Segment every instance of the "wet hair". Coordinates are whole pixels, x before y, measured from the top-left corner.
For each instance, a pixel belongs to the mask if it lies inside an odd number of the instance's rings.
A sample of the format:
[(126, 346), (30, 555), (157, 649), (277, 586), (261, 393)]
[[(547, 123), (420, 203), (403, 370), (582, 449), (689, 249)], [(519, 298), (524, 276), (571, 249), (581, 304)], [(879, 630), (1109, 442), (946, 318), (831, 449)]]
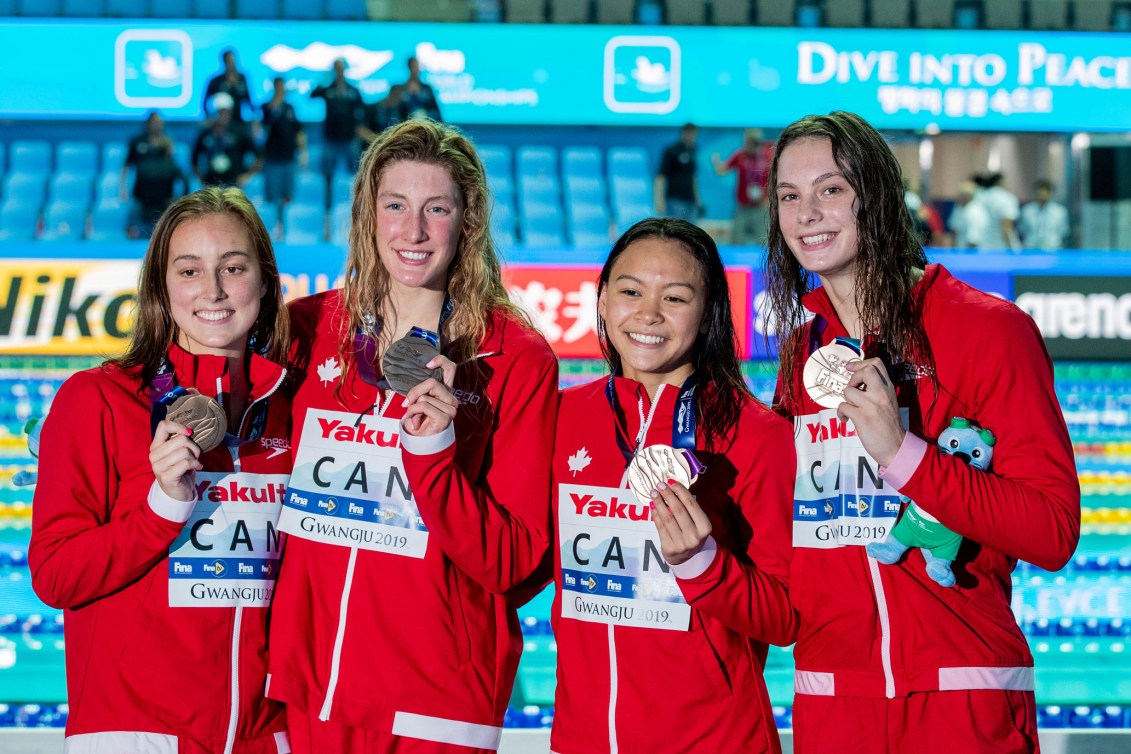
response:
[[(753, 399), (741, 372), (738, 338), (733, 324), (730, 294), (723, 263), (714, 240), (699, 227), (683, 220), (672, 218), (649, 218), (636, 223), (616, 241), (600, 273), (598, 284), (599, 293), (607, 290), (613, 269), (620, 256), (637, 241), (653, 239), (675, 242), (696, 262), (705, 284), (705, 307), (703, 325), (694, 345), (693, 361), (699, 384), (695, 398), (697, 415), (710, 448), (718, 449), (731, 440), (745, 402)], [(605, 320), (598, 313), (598, 336), (603, 355), (612, 373), (619, 374), (622, 366), (621, 357), (608, 340)]]
[(166, 279), (172, 235), (185, 223), (216, 215), (227, 215), (237, 220), (247, 233), (266, 291), (261, 299), (259, 314), (249, 333), (249, 348), (253, 342), (257, 350), (276, 363), (285, 364), (289, 340), (289, 320), (283, 297), (280, 278), (270, 236), (256, 210), (242, 190), (232, 187), (208, 187), (182, 197), (165, 210), (157, 222), (142, 263), (138, 281), (138, 295), (135, 321), (125, 354), (108, 362), (132, 373), (141, 381), (141, 390), (146, 389), (164, 362), (168, 349), (177, 341), (178, 329), (172, 316)]
[[(458, 363), (474, 356), (486, 333), (491, 310), (505, 309), (526, 323), (529, 319), (510, 301), (501, 277), (501, 265), (489, 230), (490, 199), (484, 166), (470, 140), (452, 127), (426, 119), (414, 119), (386, 129), (364, 152), (355, 181), (343, 298), (347, 309), (349, 334), (367, 326), (367, 318), (379, 313), (381, 302), (389, 293), (390, 277), (377, 253), (377, 208), (380, 183), (388, 167), (399, 162), (412, 162), (438, 166), (445, 169), (458, 190), (464, 210), (456, 253), (447, 272), (447, 287), (455, 308), (441, 332), (445, 354)], [(342, 359), (346, 370), (353, 364), (352, 346), (343, 342)]]
[(794, 376), (799, 350), (807, 344), (800, 337), (806, 315), (800, 300), (816, 286), (815, 276), (803, 269), (787, 245), (781, 231), (777, 187), (780, 158), (793, 143), (813, 139), (829, 141), (837, 167), (855, 193), (858, 255), (855, 264), (855, 298), (864, 332), (877, 332), (892, 360), (931, 364), (930, 350), (910, 293), (916, 281), (915, 270), (924, 268), (928, 261), (906, 208), (901, 167), (882, 135), (857, 114), (839, 111), (824, 115), (810, 115), (791, 124), (779, 135), (770, 169), (769, 226), (765, 267), (766, 291), (772, 320), (776, 323), (783, 388), (778, 409), (792, 414), (800, 404), (799, 388)]

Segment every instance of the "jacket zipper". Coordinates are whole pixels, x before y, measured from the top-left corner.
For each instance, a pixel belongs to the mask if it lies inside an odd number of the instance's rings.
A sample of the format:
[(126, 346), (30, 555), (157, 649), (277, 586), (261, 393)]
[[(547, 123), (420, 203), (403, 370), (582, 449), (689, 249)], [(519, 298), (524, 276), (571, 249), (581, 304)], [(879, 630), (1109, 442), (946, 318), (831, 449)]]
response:
[(235, 610), (232, 637), (231, 660), (231, 707), (228, 728), (224, 750), (224, 754), (232, 754), (235, 743), (237, 731), (239, 707), (239, 649), (242, 621), (243, 606), (237, 606)]
[(881, 632), (881, 659), (885, 680), (885, 694), (888, 699), (895, 697), (895, 687), (891, 659), (891, 639), (890, 618), (885, 594), (877, 561), (865, 553), (876, 598), (876, 602)]
[(319, 719), (324, 722), (329, 720), (331, 708), (339, 674), (341, 654), (344, 638), (349, 597), (351, 590), (358, 550), (356, 547), (351, 547), (349, 560), (340, 602), (340, 612), (333, 650), (330, 674), (325, 697), (319, 715)]
[(610, 623), (608, 627), (608, 634), (610, 669), (610, 691), (608, 724), (609, 730), (609, 748), (610, 754), (618, 754), (619, 749), (616, 732), (616, 711), (618, 691), (618, 683), (614, 625)]

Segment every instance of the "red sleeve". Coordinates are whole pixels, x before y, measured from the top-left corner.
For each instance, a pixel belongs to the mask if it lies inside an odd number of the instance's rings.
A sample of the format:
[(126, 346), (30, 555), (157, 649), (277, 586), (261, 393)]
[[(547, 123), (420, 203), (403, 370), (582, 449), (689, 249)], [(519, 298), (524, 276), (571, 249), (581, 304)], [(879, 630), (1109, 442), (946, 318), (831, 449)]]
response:
[(713, 559), (702, 573), (691, 578), (677, 577), (682, 593), (689, 604), (732, 629), (761, 641), (784, 646), (795, 642), (799, 622), (789, 600), (788, 582), (792, 549), (792, 507), (796, 461), (792, 431), (788, 422), (776, 416), (765, 416), (756, 427), (742, 429), (738, 442), (753, 445), (753, 453), (737, 459), (741, 476), (734, 489), (739, 514), (752, 533), (743, 559), (721, 546), (717, 549)]
[(729, 170), (734, 170), (738, 165), (739, 157), (741, 153), (741, 149), (731, 154), (723, 165)]
[[(118, 449), (113, 429), (112, 411), (94, 373), (80, 373), (67, 380), (58, 392), (42, 429), (38, 478), (33, 505), (33, 526), (28, 555), (34, 592), (48, 605), (58, 608), (71, 608), (96, 600), (135, 582), (168, 555), (168, 549), (184, 527), (184, 520), (173, 521), (155, 512), (147, 497), (154, 480), (148, 461), (148, 447)], [(127, 469), (128, 478), (121, 479), (118, 468)], [(186, 503), (185, 520), (192, 506)]]
[(968, 351), (977, 361), (978, 376), (973, 380), (975, 415), (968, 417), (996, 434), (992, 473), (980, 472), (931, 444), (908, 480), (897, 488), (954, 532), (1052, 572), (1066, 565), (1078, 544), (1080, 532), (1080, 490), (1070, 438), (1054, 391), (1052, 364), (1036, 326), (1025, 313), (1010, 307), (988, 338), (968, 344)]
[(488, 444), (481, 480), (468, 478), (457, 464), (454, 431), (445, 440), (442, 432), (432, 444), (402, 434), (402, 455), (421, 515), (438, 547), (459, 569), (490, 592), (502, 594), (524, 583), (535, 571), (549, 548), (551, 523), (551, 461), (557, 410), (558, 364), (548, 346), (542, 343), (541, 351), (532, 349), (516, 356), (496, 401), (496, 425)]

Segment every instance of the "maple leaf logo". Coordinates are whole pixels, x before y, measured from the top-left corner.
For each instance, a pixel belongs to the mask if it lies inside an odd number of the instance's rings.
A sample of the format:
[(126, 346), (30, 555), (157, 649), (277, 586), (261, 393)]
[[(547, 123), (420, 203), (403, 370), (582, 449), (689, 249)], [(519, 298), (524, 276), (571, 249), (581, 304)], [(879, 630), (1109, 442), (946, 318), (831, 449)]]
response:
[(333, 382), (341, 376), (341, 369), (334, 357), (328, 357), (325, 362), (317, 366), (317, 370), (318, 376), (324, 386), (329, 383)]
[(587, 449), (583, 447), (567, 459), (569, 469), (575, 476), (589, 465), (592, 459), (587, 453)]

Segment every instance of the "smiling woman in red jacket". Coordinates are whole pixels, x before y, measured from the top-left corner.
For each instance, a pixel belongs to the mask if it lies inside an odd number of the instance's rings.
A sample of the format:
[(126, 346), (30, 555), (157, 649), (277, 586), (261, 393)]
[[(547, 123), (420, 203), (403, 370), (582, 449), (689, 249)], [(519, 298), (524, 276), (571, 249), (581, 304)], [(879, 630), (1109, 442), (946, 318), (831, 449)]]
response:
[[(782, 132), (771, 168), (771, 229), (768, 242), (767, 287), (782, 343), (778, 406), (795, 424), (798, 465), (795, 492), (791, 596), (802, 621), (795, 651), (795, 750), (799, 752), (1029, 752), (1038, 748), (1032, 656), (1010, 608), (1011, 572), (1019, 558), (1056, 571), (1070, 559), (1079, 537), (1080, 495), (1070, 440), (1054, 393), (1052, 365), (1034, 322), (1013, 304), (959, 282), (939, 265), (929, 265), (906, 212), (899, 164), (881, 134), (853, 113), (802, 118)], [(896, 564), (883, 565), (869, 555), (866, 545), (886, 539), (900, 514), (904, 496), (914, 501), (920, 512), (966, 538), (953, 564), (956, 583), (945, 587), (928, 576), (924, 555), (914, 547)], [(993, 473), (982, 472), (936, 447), (935, 441), (958, 415), (995, 434)]]
[[(291, 361), (300, 377), (295, 402), (296, 464), (280, 527), (289, 534), (272, 624), (269, 696), (286, 702), (294, 752), (471, 752), (497, 750), (522, 645), (516, 609), (549, 545), (549, 470), (557, 386), (557, 362), (547, 343), (509, 302), (490, 235), (487, 176), (471, 142), (456, 130), (430, 121), (410, 121), (386, 130), (365, 152), (356, 180), (345, 288), (292, 303), (295, 338)], [(432, 377), (408, 391), (381, 357), (405, 336), (426, 331), (445, 371), (442, 381)]]
[[(29, 557), (34, 590), (46, 604), (64, 609), (69, 716), (64, 750), (70, 754), (114, 752), (261, 754), (289, 752), (281, 704), (265, 699), (267, 611), (277, 573), (279, 538), (275, 528), (292, 463), (288, 448), (290, 407), (280, 391), (288, 337), (287, 316), (269, 236), (253, 206), (239, 189), (208, 188), (178, 200), (160, 217), (141, 267), (136, 321), (125, 356), (68, 378), (57, 394), (43, 430)], [(196, 405), (214, 398), (205, 416), (217, 425), (198, 424), (195, 432), (164, 417), (184, 392), (197, 390)]]
[(687, 221), (664, 218), (636, 223), (614, 246), (599, 279), (599, 330), (612, 375), (561, 393), (553, 468), (558, 544), (555, 550), (556, 597), (552, 615), (558, 650), (558, 682), (551, 748), (559, 754), (717, 751), (778, 752), (780, 747), (763, 675), (767, 643), (790, 644), (795, 629), (786, 589), (790, 554), (788, 509), (794, 461), (789, 425), (753, 398), (742, 379), (725, 270), (713, 240)]

